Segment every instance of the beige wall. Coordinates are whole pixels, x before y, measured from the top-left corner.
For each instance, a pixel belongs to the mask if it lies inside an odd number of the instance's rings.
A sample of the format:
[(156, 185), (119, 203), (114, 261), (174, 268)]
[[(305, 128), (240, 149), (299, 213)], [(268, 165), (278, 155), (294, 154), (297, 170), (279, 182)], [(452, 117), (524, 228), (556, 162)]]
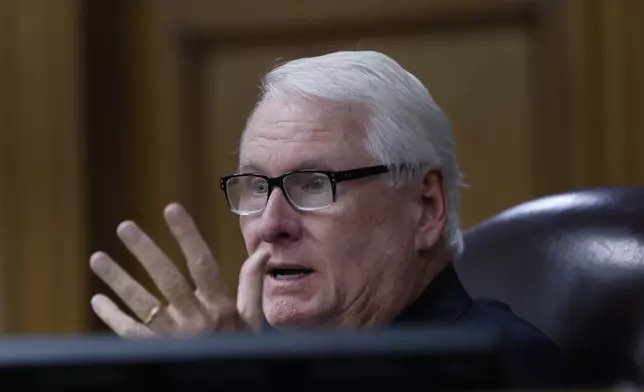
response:
[(142, 272), (114, 237), (114, 228), (122, 219), (135, 219), (176, 258), (179, 253), (161, 219), (162, 208), (170, 201), (180, 201), (192, 211), (215, 251), (231, 284), (244, 255), (235, 217), (228, 212), (217, 185), (218, 176), (234, 171), (236, 139), (255, 97), (258, 78), (278, 58), (285, 59), (343, 49), (375, 49), (390, 54), (420, 77), (452, 119), (462, 168), (471, 187), (463, 190), (463, 223), (466, 228), (507, 207), (542, 194), (595, 185), (644, 184), (644, 83), (639, 70), (644, 69), (643, 27), (637, 17), (644, 9), (639, 0), (565, 0), (543, 1), (416, 0), (396, 1), (372, 0), (366, 8), (355, 2), (330, 0), (293, 8), (288, 0), (220, 2), (201, 0), (73, 1), (7, 0), (0, 2), (0, 220), (0, 328), (14, 332), (73, 332), (98, 327), (87, 307), (90, 292), (106, 289), (91, 278), (85, 263), (91, 249), (106, 249), (139, 277)]

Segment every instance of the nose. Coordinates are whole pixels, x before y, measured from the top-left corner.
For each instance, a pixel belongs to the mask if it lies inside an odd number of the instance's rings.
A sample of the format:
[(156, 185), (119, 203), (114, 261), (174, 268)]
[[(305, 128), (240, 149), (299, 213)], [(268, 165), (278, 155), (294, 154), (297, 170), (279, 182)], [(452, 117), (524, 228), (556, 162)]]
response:
[(300, 215), (290, 204), (283, 193), (280, 189), (275, 189), (271, 194), (266, 206), (261, 215), (259, 225), (259, 239), (263, 242), (274, 244), (281, 242), (295, 241), (301, 236), (301, 228)]

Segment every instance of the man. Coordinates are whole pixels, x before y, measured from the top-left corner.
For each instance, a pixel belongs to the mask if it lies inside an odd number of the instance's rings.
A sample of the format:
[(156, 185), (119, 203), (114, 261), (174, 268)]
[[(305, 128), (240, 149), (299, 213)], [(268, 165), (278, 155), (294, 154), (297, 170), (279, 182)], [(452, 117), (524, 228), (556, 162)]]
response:
[(506, 306), (492, 301), (473, 301), (462, 287), (451, 264), (463, 248), (459, 225), (458, 188), (461, 179), (448, 120), (420, 81), (387, 56), (373, 52), (339, 52), (324, 56), (291, 61), (271, 71), (264, 80), (262, 97), (247, 122), (240, 144), (239, 174), (224, 177), (220, 182), (231, 210), (240, 216), (240, 224), (249, 257), (242, 266), (237, 301), (222, 288), (215, 259), (188, 215), (177, 203), (166, 207), (165, 217), (184, 254), (197, 291), (193, 290), (168, 257), (132, 222), (122, 222), (116, 233), (149, 272), (167, 301), (165, 306), (129, 276), (106, 254), (99, 252), (91, 257), (91, 268), (125, 301), (140, 321), (127, 316), (107, 297), (99, 294), (92, 299), (93, 310), (120, 336), (141, 337), (162, 333), (194, 333), (223, 330), (262, 329), (264, 321), (277, 330), (329, 326), (368, 327), (388, 324), (435, 323), (489, 325), (501, 327), (517, 342), (536, 349), (527, 358), (526, 366), (536, 375), (558, 359), (557, 347), (536, 328), (515, 316)]

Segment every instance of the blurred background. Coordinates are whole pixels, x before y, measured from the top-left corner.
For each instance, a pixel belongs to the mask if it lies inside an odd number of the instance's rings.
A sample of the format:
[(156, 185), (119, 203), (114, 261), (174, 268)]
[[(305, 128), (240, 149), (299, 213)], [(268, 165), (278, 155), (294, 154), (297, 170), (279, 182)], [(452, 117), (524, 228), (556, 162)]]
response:
[(339, 50), (379, 50), (393, 57), (422, 80), (452, 120), (458, 154), (468, 187), (462, 189), (462, 221), (464, 230), (508, 207), (545, 194), (600, 185), (644, 184), (644, 25), (644, 3), (640, 0), (270, 0), (0, 0), (0, 331), (10, 333), (72, 333), (105, 330), (90, 310), (89, 299), (94, 292), (110, 292), (93, 277), (87, 264), (91, 251), (105, 250), (137, 277), (145, 279), (140, 267), (119, 242), (114, 231), (121, 220), (134, 219), (177, 261), (182, 261), (177, 247), (164, 224), (161, 211), (169, 202), (179, 201), (192, 213), (214, 251), (229, 283), (235, 287), (238, 269), (245, 256), (236, 216), (229, 212), (218, 186), (219, 176), (235, 172), (237, 142), (245, 120), (256, 99), (261, 75), (280, 61)]

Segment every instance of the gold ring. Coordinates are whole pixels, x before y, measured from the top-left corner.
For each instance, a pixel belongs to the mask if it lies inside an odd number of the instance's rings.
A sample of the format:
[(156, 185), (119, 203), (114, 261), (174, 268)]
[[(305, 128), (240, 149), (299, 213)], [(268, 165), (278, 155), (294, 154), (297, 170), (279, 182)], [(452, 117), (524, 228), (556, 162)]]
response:
[(162, 309), (162, 306), (160, 305), (156, 305), (150, 312), (149, 314), (144, 321), (143, 321), (145, 325), (149, 325), (155, 318)]

